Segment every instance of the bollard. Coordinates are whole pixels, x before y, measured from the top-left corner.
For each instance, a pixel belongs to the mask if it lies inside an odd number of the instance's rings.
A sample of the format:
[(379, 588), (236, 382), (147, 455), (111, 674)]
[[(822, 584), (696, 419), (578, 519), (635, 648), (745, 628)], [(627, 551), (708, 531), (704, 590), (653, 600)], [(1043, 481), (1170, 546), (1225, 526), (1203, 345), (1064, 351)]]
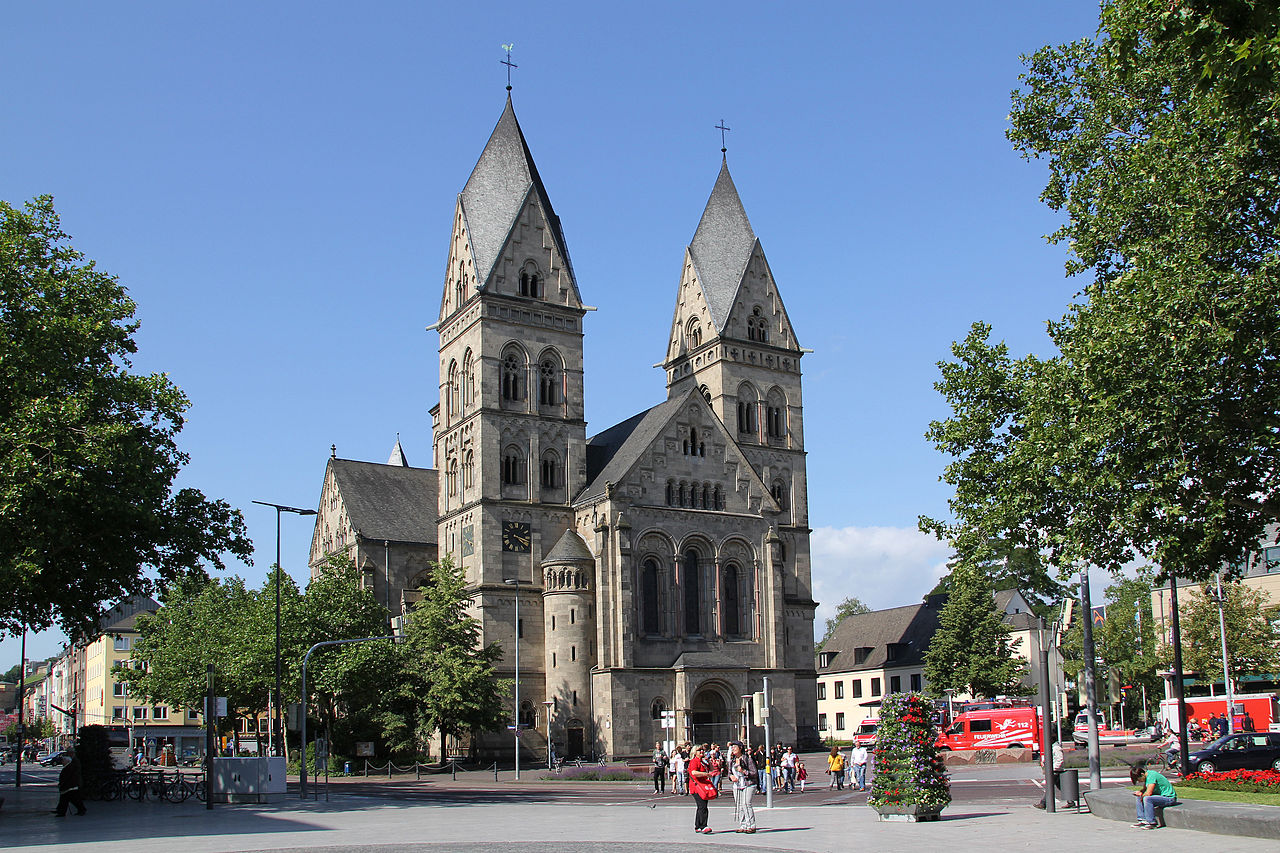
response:
[(496, 760), (493, 765), (494, 779), (495, 782), (499, 781), (498, 768)]
[(456, 760), (450, 761), (451, 767), (452, 781), (456, 781), (457, 775), (457, 765)]
[(368, 759), (365, 759), (364, 764), (364, 773), (363, 775), (367, 778), (369, 774), (369, 763)]

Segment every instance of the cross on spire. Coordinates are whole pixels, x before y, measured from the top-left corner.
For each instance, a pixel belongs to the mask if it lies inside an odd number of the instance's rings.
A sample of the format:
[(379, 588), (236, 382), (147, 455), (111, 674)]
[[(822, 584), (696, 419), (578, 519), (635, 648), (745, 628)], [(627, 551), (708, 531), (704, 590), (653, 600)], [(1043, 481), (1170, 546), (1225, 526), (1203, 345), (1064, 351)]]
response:
[(515, 44), (511, 43), (509, 44), (503, 44), (502, 47), (506, 53), (506, 59), (499, 63), (507, 66), (507, 84), (506, 88), (509, 93), (512, 89), (511, 80), (511, 69), (519, 67), (510, 61), (512, 50)]
[(723, 117), (715, 128), (721, 131), (722, 143), (722, 154), (726, 153), (727, 149), (725, 139), (725, 133), (731, 130), (728, 126), (726, 126)]

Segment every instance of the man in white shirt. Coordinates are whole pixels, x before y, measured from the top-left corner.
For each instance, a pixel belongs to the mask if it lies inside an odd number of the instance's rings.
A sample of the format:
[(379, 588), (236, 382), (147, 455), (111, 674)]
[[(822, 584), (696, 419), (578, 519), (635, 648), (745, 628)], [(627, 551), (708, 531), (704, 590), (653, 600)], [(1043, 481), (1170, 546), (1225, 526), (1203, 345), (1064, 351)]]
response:
[(854, 784), (858, 791), (866, 790), (866, 771), (868, 759), (868, 751), (865, 746), (855, 744), (850, 753), (850, 762)]
[(675, 749), (670, 759), (670, 765), (673, 778), (673, 791), (677, 794), (688, 794), (686, 770), (686, 760), (681, 750)]

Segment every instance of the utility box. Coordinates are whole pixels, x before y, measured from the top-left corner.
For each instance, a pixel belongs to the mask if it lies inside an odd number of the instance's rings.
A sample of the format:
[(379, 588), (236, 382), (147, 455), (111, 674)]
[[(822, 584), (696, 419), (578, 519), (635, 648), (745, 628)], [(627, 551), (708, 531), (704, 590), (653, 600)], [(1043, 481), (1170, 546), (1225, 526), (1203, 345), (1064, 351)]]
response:
[(235, 803), (264, 803), (282, 800), (286, 791), (286, 760), (282, 757), (249, 757), (245, 758), (216, 758), (213, 763), (213, 795), (216, 802)]

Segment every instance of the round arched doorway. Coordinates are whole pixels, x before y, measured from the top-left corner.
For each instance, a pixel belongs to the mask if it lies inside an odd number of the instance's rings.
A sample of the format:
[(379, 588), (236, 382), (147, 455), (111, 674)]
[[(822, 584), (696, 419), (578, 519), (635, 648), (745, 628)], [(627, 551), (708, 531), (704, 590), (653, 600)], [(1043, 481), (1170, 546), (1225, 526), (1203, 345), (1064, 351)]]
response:
[(737, 724), (729, 717), (729, 706), (722, 691), (712, 686), (703, 686), (694, 696), (690, 713), (691, 740), (695, 743), (717, 743), (723, 745), (736, 738)]

